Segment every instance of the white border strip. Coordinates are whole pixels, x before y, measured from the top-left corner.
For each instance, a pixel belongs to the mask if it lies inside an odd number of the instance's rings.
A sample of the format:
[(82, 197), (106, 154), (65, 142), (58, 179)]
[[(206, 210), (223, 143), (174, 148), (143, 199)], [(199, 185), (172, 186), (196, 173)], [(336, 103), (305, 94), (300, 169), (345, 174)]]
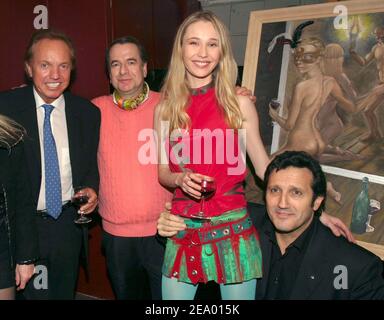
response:
[[(281, 106), (279, 110), (279, 115), (282, 116), (284, 103), (285, 94), (288, 72), (289, 58), (291, 49), (289, 45), (284, 45), (282, 57), (282, 61), (280, 77), (279, 81), (278, 100), (280, 102)], [(279, 140), (281, 128), (274, 120), (273, 123), (273, 131), (271, 147), (271, 154), (277, 151), (279, 147)], [(293, 22), (286, 22), (286, 28), (285, 32), (291, 36), (293, 32)]]
[(322, 164), (322, 168), (324, 172), (336, 175), (350, 178), (358, 180), (362, 180), (364, 176), (365, 177), (368, 177), (369, 181), (370, 182), (384, 185), (384, 177), (370, 174), (362, 172), (354, 171), (331, 166), (323, 165)]

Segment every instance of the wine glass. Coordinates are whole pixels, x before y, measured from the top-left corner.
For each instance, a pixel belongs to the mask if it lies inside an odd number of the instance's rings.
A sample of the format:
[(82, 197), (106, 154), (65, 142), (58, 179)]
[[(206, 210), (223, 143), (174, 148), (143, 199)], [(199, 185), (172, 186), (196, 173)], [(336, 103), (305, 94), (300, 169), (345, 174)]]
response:
[[(277, 98), (272, 98), (269, 104), (269, 105), (271, 109), (275, 110), (276, 113), (277, 111), (280, 107), (281, 106), (280, 103)], [(277, 123), (275, 119), (276, 118), (271, 116), (271, 120), (272, 119), (271, 123), (273, 127), (277, 125)]]
[(370, 226), (371, 219), (373, 215), (377, 213), (380, 209), (380, 202), (374, 199), (370, 199), (370, 210), (368, 216), (368, 218), (366, 224), (366, 232), (372, 232), (376, 229), (371, 225)]
[[(89, 199), (89, 196), (85, 190), (86, 187), (82, 186), (80, 186), (74, 188), (74, 192), (71, 201), (73, 205), (79, 209), (83, 205), (87, 203)], [(80, 215), (80, 216), (73, 221), (77, 224), (84, 224), (88, 223), (92, 221), (92, 219), (84, 215), (83, 211), (79, 211)]]
[(205, 199), (208, 199), (213, 196), (216, 190), (216, 182), (214, 178), (203, 178), (203, 179), (200, 184), (201, 188), (201, 191), (200, 210), (197, 215), (192, 215), (192, 217), (202, 219), (209, 219), (209, 217), (206, 217), (204, 211), (204, 205)]
[(270, 105), (272, 108), (272, 109), (276, 110), (280, 107), (280, 103), (278, 99), (277, 98), (273, 98), (272, 100), (271, 98)]

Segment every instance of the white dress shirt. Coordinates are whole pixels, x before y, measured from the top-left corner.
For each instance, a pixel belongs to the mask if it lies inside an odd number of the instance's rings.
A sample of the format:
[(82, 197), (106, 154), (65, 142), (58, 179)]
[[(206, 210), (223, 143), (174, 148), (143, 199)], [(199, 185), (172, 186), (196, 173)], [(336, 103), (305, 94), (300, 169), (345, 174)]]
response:
[[(51, 123), (52, 131), (55, 141), (58, 157), (61, 181), (62, 199), (63, 204), (71, 200), (72, 192), (73, 194), (71, 164), (70, 160), (67, 125), (65, 110), (65, 100), (63, 95), (62, 95), (50, 104), (50, 105), (54, 106), (50, 119)], [(42, 105), (46, 104), (42, 98), (38, 94), (34, 87), (34, 95), (36, 103), (37, 118), (40, 142), (41, 162), (41, 168), (42, 176), (37, 210), (46, 210), (45, 195), (45, 177), (43, 127), (44, 123), (45, 111)]]

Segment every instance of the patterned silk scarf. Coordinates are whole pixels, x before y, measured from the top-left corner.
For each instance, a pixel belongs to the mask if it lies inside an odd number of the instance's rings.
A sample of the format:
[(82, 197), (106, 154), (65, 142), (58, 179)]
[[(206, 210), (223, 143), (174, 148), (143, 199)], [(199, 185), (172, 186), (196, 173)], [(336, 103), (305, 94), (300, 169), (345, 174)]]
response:
[(134, 98), (130, 99), (126, 99), (122, 98), (116, 90), (113, 93), (113, 102), (121, 109), (130, 111), (135, 109), (147, 99), (149, 94), (149, 88), (148, 84), (144, 81), (143, 89), (141, 93), (137, 96)]

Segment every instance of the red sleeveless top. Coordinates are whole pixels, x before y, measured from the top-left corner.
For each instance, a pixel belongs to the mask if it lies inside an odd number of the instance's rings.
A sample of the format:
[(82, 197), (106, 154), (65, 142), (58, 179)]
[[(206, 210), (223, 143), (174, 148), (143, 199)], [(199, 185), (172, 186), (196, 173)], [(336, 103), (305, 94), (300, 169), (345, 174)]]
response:
[[(247, 207), (243, 187), (245, 176), (245, 147), (242, 155), (239, 148), (239, 135), (237, 131), (229, 128), (225, 120), (224, 112), (217, 102), (214, 88), (194, 90), (190, 97), (190, 104), (186, 110), (191, 120), (190, 127), (188, 131), (171, 134), (169, 142), (169, 166), (172, 172), (182, 172), (186, 170), (216, 178), (217, 190), (211, 198), (205, 200), (204, 209), (205, 215), (210, 217), (220, 215), (230, 210)], [(197, 214), (200, 210), (200, 200), (190, 197), (179, 188), (176, 188), (172, 202), (172, 213), (187, 217)]]

